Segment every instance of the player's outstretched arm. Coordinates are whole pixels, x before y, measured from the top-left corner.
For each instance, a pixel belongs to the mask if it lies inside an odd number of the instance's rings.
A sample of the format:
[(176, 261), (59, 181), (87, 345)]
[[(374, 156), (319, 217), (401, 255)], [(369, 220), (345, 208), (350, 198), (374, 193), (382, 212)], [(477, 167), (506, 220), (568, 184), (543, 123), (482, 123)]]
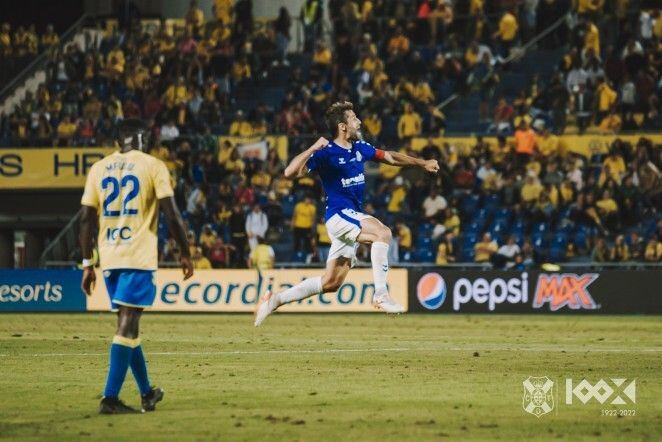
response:
[(161, 199), (159, 199), (159, 206), (165, 215), (169, 231), (176, 241), (180, 249), (181, 253), (180, 261), (184, 274), (184, 280), (189, 279), (193, 274), (193, 265), (191, 260), (188, 242), (183, 221), (180, 214), (173, 197), (169, 196)]
[(81, 287), (84, 293), (89, 296), (91, 295), (96, 281), (96, 277), (92, 262), (94, 242), (94, 233), (96, 229), (97, 217), (97, 209), (90, 206), (83, 205), (81, 209), (80, 230), (79, 239), (83, 261), (83, 273)]
[(431, 173), (437, 173), (439, 170), (439, 166), (438, 161), (433, 159), (427, 160), (417, 158), (397, 152), (391, 151), (384, 151), (383, 157), (380, 161), (391, 165), (400, 167), (407, 166), (417, 166), (422, 168)]
[(329, 144), (329, 142), (325, 137), (320, 137), (315, 143), (292, 159), (289, 165), (285, 168), (284, 174), (286, 178), (295, 178), (304, 174), (304, 169), (308, 160), (313, 153)]

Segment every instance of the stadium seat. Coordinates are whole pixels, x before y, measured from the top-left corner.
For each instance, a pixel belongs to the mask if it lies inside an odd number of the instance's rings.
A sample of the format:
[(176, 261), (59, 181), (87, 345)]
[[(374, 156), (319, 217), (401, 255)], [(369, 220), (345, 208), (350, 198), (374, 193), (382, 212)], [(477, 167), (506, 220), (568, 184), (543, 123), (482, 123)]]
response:
[(430, 248), (432, 243), (430, 236), (427, 236), (419, 235), (416, 241), (416, 247), (417, 249), (422, 248)]
[(473, 214), (477, 210), (479, 203), (480, 199), (479, 195), (471, 194), (463, 198), (460, 204), (460, 210), (463, 216), (467, 217)]
[(542, 233), (546, 232), (548, 230), (548, 226), (547, 223), (541, 222), (535, 224), (532, 229), (532, 232), (535, 233), (535, 232)]
[(293, 213), (294, 207), (296, 203), (296, 197), (293, 195), (286, 195), (281, 201), (281, 203), (283, 211), (283, 216), (288, 219), (291, 218)]
[(433, 251), (432, 251), (430, 247), (425, 247), (421, 248), (417, 248), (414, 254), (414, 261), (419, 262), (431, 263), (435, 261), (435, 255)]
[(573, 242), (578, 249), (587, 249), (588, 247), (587, 235), (586, 230), (580, 228), (576, 230), (574, 237)]
[(531, 238), (532, 243), (535, 248), (544, 248), (547, 246), (547, 242), (544, 234), (539, 232), (536, 232), (532, 233)]
[(424, 223), (418, 226), (418, 231), (419, 235), (428, 236), (430, 236), (432, 232), (434, 227), (432, 224), (428, 223)]
[(550, 247), (549, 252), (548, 259), (553, 262), (561, 262), (565, 261), (565, 253), (566, 249), (564, 245), (564, 247), (552, 245), (554, 246)]
[(306, 256), (305, 252), (301, 251), (297, 251), (299, 252), (295, 252), (292, 257), (292, 261), (295, 262), (301, 263), (305, 262), (306, 258)]
[(461, 250), (460, 259), (463, 262), (472, 262), (474, 261), (475, 253), (473, 247), (469, 248), (464, 248)]
[(525, 220), (519, 218), (517, 219), (516, 219), (511, 227), (511, 229), (510, 233), (513, 234), (520, 235), (524, 235), (526, 232), (526, 227), (527, 225)]
[(500, 222), (505, 224), (509, 223), (512, 217), (512, 210), (508, 208), (500, 208), (498, 209), (497, 209), (494, 215), (494, 221), (496, 222)]

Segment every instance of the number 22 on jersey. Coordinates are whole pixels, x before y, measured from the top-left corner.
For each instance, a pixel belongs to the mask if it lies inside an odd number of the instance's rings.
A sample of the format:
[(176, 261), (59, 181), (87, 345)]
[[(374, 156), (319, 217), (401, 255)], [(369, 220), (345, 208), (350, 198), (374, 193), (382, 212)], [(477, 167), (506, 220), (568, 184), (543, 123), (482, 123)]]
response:
[(138, 196), (140, 189), (140, 183), (138, 179), (135, 175), (126, 175), (120, 179), (110, 176), (105, 176), (101, 182), (101, 189), (107, 192), (103, 202), (103, 206), (102, 216), (107, 217), (132, 216), (138, 214), (138, 209), (130, 207), (130, 202)]

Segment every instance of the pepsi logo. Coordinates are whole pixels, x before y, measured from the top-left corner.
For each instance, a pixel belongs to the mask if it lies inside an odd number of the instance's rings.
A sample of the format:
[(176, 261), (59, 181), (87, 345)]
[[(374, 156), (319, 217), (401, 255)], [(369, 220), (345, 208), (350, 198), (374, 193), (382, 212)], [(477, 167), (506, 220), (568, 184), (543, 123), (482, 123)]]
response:
[(417, 296), (420, 304), (427, 309), (432, 310), (438, 309), (445, 301), (447, 290), (445, 280), (437, 273), (427, 273), (420, 278), (417, 284)]

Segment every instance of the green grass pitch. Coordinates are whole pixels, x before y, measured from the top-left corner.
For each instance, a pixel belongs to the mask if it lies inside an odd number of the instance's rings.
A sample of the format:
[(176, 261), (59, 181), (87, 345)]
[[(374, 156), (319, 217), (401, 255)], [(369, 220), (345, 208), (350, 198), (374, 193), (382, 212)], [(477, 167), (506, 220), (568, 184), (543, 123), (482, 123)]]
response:
[[(0, 316), (0, 439), (26, 440), (340, 440), (548, 440), (662, 440), (662, 318), (637, 316), (427, 315), (408, 314), (392, 318), (379, 314), (328, 315), (277, 314), (256, 330), (249, 315), (147, 314), (143, 317), (141, 333), (153, 383), (166, 389), (166, 397), (154, 413), (129, 416), (99, 416), (96, 411), (106, 374), (108, 344), (114, 332), (114, 316), (107, 314), (7, 314)], [(596, 403), (565, 405), (565, 378), (597, 380), (620, 377), (636, 380), (636, 403), (619, 406)], [(523, 411), (523, 381), (530, 376), (547, 376), (556, 381), (553, 411), (538, 418)], [(130, 405), (140, 404), (135, 383), (129, 372), (121, 396)], [(634, 409), (635, 416), (603, 416), (603, 410)]]

